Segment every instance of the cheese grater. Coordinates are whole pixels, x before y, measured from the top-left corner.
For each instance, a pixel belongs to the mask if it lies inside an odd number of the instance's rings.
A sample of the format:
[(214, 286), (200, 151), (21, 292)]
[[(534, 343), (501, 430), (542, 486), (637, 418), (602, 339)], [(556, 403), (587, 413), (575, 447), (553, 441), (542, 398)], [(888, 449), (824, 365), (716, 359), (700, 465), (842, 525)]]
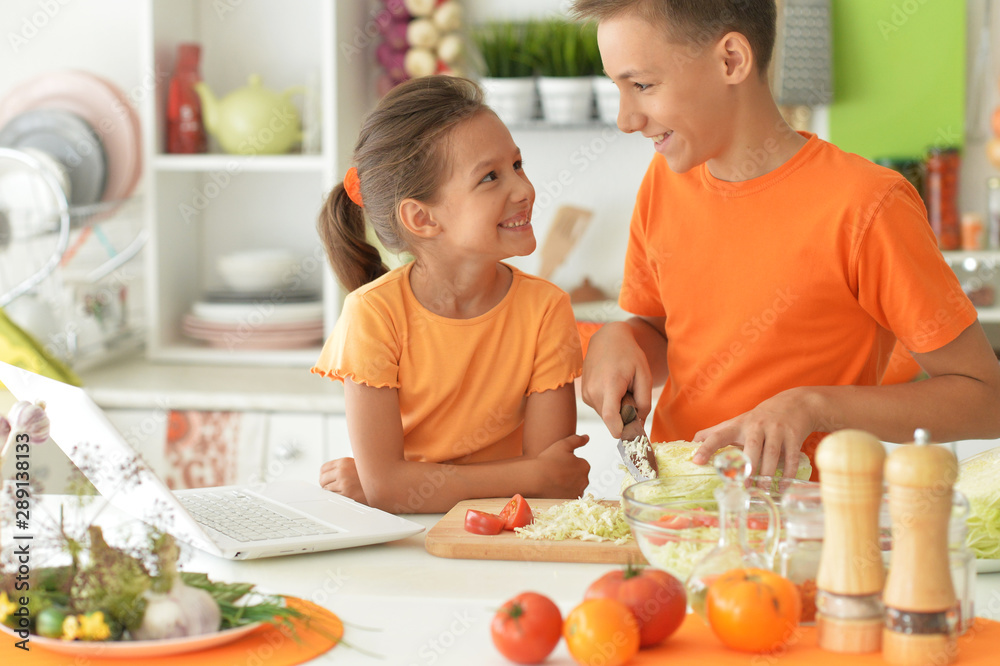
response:
[(831, 103), (832, 99), (832, 37), (830, 0), (777, 0), (778, 13), (776, 42), (773, 70), (773, 93), (778, 105), (793, 106), (798, 105), (813, 106)]

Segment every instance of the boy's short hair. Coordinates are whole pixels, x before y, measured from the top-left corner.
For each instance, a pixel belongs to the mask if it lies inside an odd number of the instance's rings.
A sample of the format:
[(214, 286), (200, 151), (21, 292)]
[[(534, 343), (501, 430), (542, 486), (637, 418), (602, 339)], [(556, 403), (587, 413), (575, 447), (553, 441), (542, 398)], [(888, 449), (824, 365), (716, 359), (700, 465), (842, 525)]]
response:
[(765, 75), (771, 60), (776, 35), (776, 0), (573, 0), (572, 11), (581, 18), (601, 21), (627, 14), (632, 14), (651, 23), (663, 25), (672, 41), (693, 43), (701, 46), (731, 31), (739, 32), (746, 37), (753, 51), (760, 74)]

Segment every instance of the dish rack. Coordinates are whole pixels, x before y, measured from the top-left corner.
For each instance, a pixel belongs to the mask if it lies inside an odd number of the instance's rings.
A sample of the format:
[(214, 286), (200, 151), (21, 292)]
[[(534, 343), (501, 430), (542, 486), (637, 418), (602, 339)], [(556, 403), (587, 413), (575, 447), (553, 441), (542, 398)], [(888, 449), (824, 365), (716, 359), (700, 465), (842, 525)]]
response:
[(144, 275), (142, 253), (148, 234), (142, 222), (142, 202), (140, 196), (126, 199), (104, 201), (83, 206), (60, 206), (56, 211), (0, 208), (0, 217), (6, 217), (8, 230), (6, 244), (0, 242), (0, 305), (14, 321), (38, 339), (49, 352), (78, 369), (99, 364), (141, 347), (144, 335), (143, 279)]

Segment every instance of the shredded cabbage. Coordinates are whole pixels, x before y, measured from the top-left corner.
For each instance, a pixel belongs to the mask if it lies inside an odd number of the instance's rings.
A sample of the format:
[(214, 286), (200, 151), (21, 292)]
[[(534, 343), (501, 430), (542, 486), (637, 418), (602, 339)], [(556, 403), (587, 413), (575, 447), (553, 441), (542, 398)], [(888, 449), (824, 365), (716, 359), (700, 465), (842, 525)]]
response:
[(513, 530), (519, 537), (525, 539), (557, 540), (576, 539), (587, 541), (612, 541), (617, 545), (623, 544), (632, 538), (630, 529), (624, 518), (624, 513), (620, 506), (610, 506), (600, 502), (590, 495), (579, 499), (555, 505), (548, 509), (534, 512), (534, 522), (524, 527)]
[[(719, 527), (692, 527), (683, 530), (683, 538), (671, 538), (658, 545), (648, 540), (641, 544), (643, 553), (650, 565), (667, 571), (683, 582), (687, 579), (696, 565), (700, 563), (706, 554), (719, 543)], [(766, 536), (766, 531), (746, 529), (747, 538), (749, 546), (759, 550)], [(654, 541), (658, 537), (653, 536)]]
[(960, 465), (956, 489), (962, 492), (969, 500), (971, 511), (967, 521), (968, 529), (967, 544), (979, 559), (1000, 559), (1000, 485), (996, 482), (1000, 473), (1000, 446), (965, 460)]

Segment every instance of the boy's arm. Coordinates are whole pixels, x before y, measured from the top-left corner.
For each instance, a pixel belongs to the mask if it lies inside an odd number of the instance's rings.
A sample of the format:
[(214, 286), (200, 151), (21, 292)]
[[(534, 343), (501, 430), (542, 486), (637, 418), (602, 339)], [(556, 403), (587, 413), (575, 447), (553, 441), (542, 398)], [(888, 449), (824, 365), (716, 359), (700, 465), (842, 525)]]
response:
[(772, 474), (779, 458), (784, 455), (786, 476), (797, 463), (797, 454), (805, 438), (813, 431), (828, 432), (844, 428), (859, 428), (870, 432), (886, 442), (912, 442), (914, 428), (927, 428), (935, 441), (1000, 437), (1000, 366), (979, 323), (975, 322), (950, 343), (935, 351), (913, 355), (930, 377), (922, 381), (885, 386), (804, 387), (787, 390), (763, 402), (754, 409), (695, 435), (695, 441), (704, 440), (693, 459), (697, 463), (706, 463), (713, 452), (728, 444), (740, 444), (762, 474)]
[(636, 317), (622, 322), (612, 322), (601, 327), (590, 340), (583, 368), (582, 393), (584, 401), (600, 415), (613, 437), (620, 438), (622, 427), (620, 414), (621, 400), (627, 390), (632, 390), (641, 419), (645, 419), (652, 407), (652, 389), (665, 383), (668, 373), (666, 356), (667, 342), (664, 317)]
[(406, 461), (403, 454), (403, 433), (397, 389), (375, 388), (345, 380), (345, 401), (349, 434), (360, 480), (369, 505), (394, 513), (436, 513), (448, 511), (461, 500), (484, 497), (506, 497), (518, 492), (526, 496), (564, 498), (576, 498), (586, 485), (589, 466), (573, 454), (574, 449), (586, 443), (587, 437), (566, 437), (555, 443), (534, 459), (519, 459), (487, 465), (458, 465)]

